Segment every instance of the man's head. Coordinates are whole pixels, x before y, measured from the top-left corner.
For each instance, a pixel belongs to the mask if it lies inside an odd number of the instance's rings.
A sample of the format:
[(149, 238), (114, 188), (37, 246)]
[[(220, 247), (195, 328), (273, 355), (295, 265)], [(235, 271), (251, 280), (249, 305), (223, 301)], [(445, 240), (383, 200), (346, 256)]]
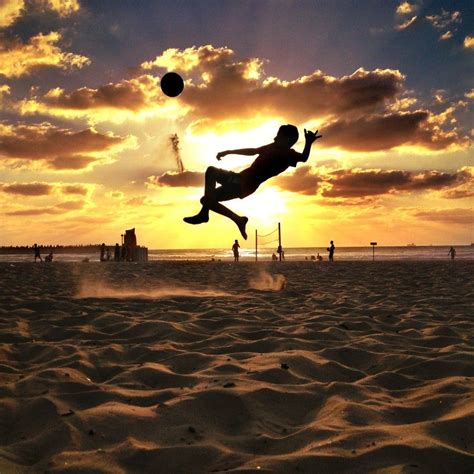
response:
[(298, 140), (299, 136), (298, 129), (293, 125), (287, 124), (281, 126), (278, 131), (277, 135), (274, 139), (275, 143), (280, 146), (285, 147), (291, 148)]

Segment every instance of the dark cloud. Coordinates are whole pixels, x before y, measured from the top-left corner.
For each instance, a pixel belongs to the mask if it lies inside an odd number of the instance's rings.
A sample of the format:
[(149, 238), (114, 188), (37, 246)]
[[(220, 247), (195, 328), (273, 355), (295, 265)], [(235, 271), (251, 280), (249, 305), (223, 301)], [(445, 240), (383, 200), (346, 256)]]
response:
[[(313, 195), (320, 191), (320, 195), (325, 198), (338, 199), (350, 199), (353, 204), (368, 204), (360, 202), (368, 197), (407, 192), (417, 192), (427, 190), (451, 190), (468, 186), (473, 180), (472, 174), (466, 169), (451, 173), (435, 171), (414, 172), (398, 170), (355, 170), (341, 169), (323, 174), (313, 171), (308, 165), (298, 169), (291, 175), (277, 177), (272, 182), (281, 188), (289, 191), (307, 195)], [(341, 200), (332, 204), (347, 204)]]
[(67, 194), (71, 194), (86, 195), (87, 193), (87, 187), (80, 185), (66, 185), (62, 187), (62, 193)]
[(47, 214), (60, 214), (66, 212), (66, 211), (53, 207), (44, 207), (40, 208), (24, 209), (14, 211), (6, 212), (6, 215), (13, 216), (31, 216)]
[(137, 78), (116, 83), (111, 83), (101, 86), (96, 89), (84, 87), (71, 92), (67, 92), (62, 89), (53, 89), (46, 94), (43, 100), (46, 105), (61, 109), (82, 110), (106, 108), (129, 110), (135, 112), (146, 109), (150, 106), (150, 101), (159, 101), (162, 95), (159, 86), (159, 82), (158, 78), (148, 75), (143, 75)]
[(420, 219), (434, 222), (438, 222), (447, 224), (468, 225), (472, 225), (474, 221), (474, 210), (466, 208), (457, 208), (453, 209), (435, 209), (415, 212), (414, 215), (415, 217)]
[(147, 180), (147, 184), (153, 186), (185, 187), (202, 187), (204, 183), (204, 173), (200, 172), (192, 171), (185, 171), (181, 173), (177, 172), (167, 172), (159, 176), (150, 176)]
[(390, 149), (402, 145), (416, 145), (435, 150), (441, 150), (460, 141), (457, 134), (452, 132), (447, 133), (434, 126), (428, 120), (430, 113), (426, 111), (417, 111), (415, 112), (400, 112), (387, 115), (375, 115), (347, 120), (343, 119), (324, 127), (324, 145), (330, 147), (337, 147), (353, 151), (377, 151)]
[(470, 179), (469, 173), (462, 171), (454, 173), (446, 173), (435, 171), (426, 171), (421, 173), (417, 173), (406, 171), (385, 171), (381, 170), (367, 171), (339, 170), (329, 174), (327, 182), (331, 184), (331, 189), (326, 189), (321, 193), (325, 197), (339, 197), (349, 198), (371, 196), (401, 192), (405, 192), (429, 190), (438, 190), (463, 184)]
[[(35, 161), (44, 161), (48, 167), (56, 169), (79, 169), (86, 166), (90, 163), (99, 159), (101, 153), (108, 152), (113, 148), (124, 143), (126, 139), (122, 137), (100, 133), (92, 129), (86, 129), (78, 132), (65, 129), (60, 129), (46, 123), (30, 125), (22, 124), (15, 126), (7, 126), (3, 128), (3, 133), (0, 132), (0, 159), (28, 162)], [(86, 156), (92, 152), (94, 156)]]
[(275, 184), (282, 189), (293, 192), (309, 195), (315, 195), (319, 185), (323, 180), (319, 175), (312, 172), (312, 168), (309, 166), (303, 166), (296, 169), (292, 175), (279, 176), (272, 180), (272, 184)]
[(52, 185), (45, 183), (15, 183), (11, 184), (5, 184), (1, 185), (0, 189), (4, 192), (10, 194), (14, 194), (28, 196), (35, 196), (48, 195), (52, 192), (54, 187)]

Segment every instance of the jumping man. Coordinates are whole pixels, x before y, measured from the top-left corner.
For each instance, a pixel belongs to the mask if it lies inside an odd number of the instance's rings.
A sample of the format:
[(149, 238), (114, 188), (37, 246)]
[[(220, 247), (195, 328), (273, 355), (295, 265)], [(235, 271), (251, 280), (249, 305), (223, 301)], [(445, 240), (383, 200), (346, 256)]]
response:
[[(246, 226), (248, 217), (238, 215), (219, 202), (238, 198), (242, 199), (255, 192), (260, 185), (270, 178), (278, 175), (284, 171), (290, 166), (296, 167), (298, 162), (307, 162), (313, 142), (322, 137), (319, 133), (304, 130), (305, 138), (305, 146), (302, 153), (298, 153), (291, 148), (298, 140), (299, 135), (296, 126), (287, 124), (280, 127), (273, 143), (257, 148), (248, 148), (224, 151), (217, 154), (217, 161), (229, 154), (237, 154), (250, 156), (259, 155), (252, 165), (239, 173), (229, 171), (211, 166), (207, 168), (205, 175), (205, 184), (204, 195), (200, 200), (202, 207), (198, 214), (182, 219), (187, 223), (194, 224), (208, 223), (210, 210), (229, 218), (237, 225), (244, 239), (247, 239)], [(217, 182), (221, 185), (216, 188)]]

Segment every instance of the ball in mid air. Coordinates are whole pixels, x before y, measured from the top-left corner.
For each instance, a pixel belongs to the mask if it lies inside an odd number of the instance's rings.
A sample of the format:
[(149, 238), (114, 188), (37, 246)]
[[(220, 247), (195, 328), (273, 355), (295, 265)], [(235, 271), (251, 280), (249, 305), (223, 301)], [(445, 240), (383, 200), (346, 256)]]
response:
[(164, 75), (161, 79), (160, 85), (162, 90), (164, 94), (170, 97), (175, 97), (179, 95), (183, 91), (184, 87), (184, 82), (181, 76), (174, 72), (169, 72)]

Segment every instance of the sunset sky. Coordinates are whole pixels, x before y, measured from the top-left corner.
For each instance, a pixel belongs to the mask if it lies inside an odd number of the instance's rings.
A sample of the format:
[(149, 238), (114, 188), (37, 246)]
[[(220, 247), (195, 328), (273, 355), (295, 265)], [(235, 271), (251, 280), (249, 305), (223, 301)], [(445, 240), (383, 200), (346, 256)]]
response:
[[(255, 227), (264, 235), (282, 222), (284, 246), (325, 246), (331, 238), (340, 246), (365, 245), (376, 239), (380, 245), (431, 244), (468, 244), (474, 240), (473, 182), (474, 18), (472, 1), (440, 1), (340, 0), (334, 1), (272, 0), (159, 1), (133, 0), (0, 0), (0, 199), (2, 219), (0, 245), (117, 242), (126, 228), (136, 227), (139, 243), (152, 248), (228, 247), (240, 236), (233, 222), (213, 213), (208, 224), (197, 226), (186, 225), (181, 218), (199, 211), (205, 167), (212, 165), (238, 171), (251, 163), (253, 158), (229, 154), (219, 164), (215, 153), (232, 148), (255, 147), (271, 143), (280, 124), (294, 123), (300, 131), (300, 141), (293, 147), (300, 152), (304, 146), (303, 128), (318, 129), (324, 137), (315, 143), (309, 161), (262, 185), (255, 194), (243, 200), (229, 201), (230, 208), (249, 217), (249, 239), (243, 247), (252, 247)], [(160, 78), (168, 71), (178, 72), (186, 82), (184, 92), (177, 98), (168, 98), (160, 90)], [(180, 150), (173, 150), (170, 137), (177, 133)], [(186, 171), (179, 172), (176, 153), (180, 156)]]

